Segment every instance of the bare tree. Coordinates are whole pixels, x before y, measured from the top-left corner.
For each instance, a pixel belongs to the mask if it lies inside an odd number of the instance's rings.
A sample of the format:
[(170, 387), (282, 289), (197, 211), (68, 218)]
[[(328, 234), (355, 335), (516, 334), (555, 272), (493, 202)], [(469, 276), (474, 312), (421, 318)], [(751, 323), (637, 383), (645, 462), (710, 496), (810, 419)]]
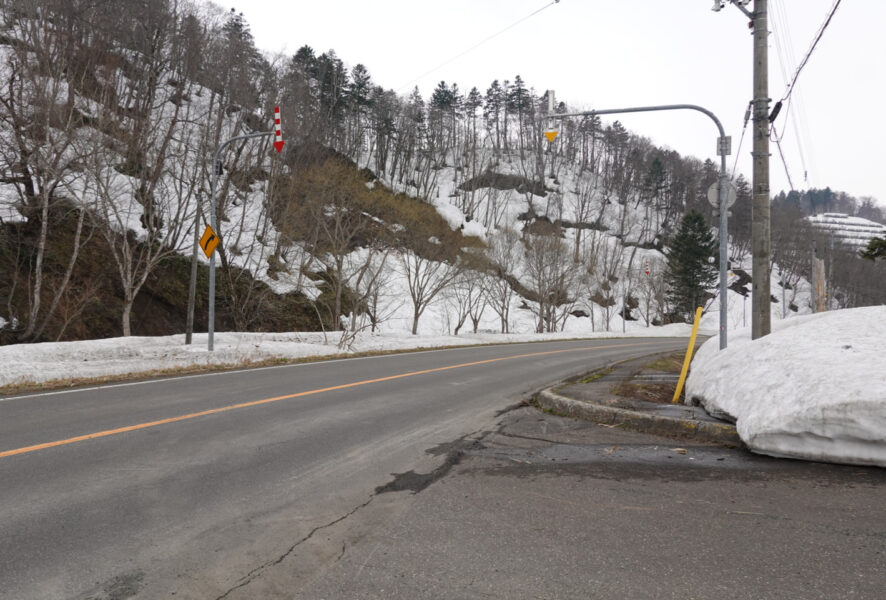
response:
[(655, 258), (648, 260), (648, 274), (646, 274), (644, 265), (644, 273), (638, 276), (637, 288), (640, 304), (639, 309), (647, 328), (656, 321), (662, 322), (667, 311), (666, 300), (666, 287), (664, 277), (666, 266), (664, 259)]
[(464, 269), (459, 276), (444, 292), (444, 298), (448, 307), (454, 310), (455, 318), (455, 324), (452, 333), (457, 336), (467, 320), (471, 319), (473, 333), (477, 333), (480, 320), (487, 304), (487, 300), (482, 285), (483, 274), (471, 269)]
[(345, 280), (352, 293), (352, 307), (347, 327), (344, 328), (338, 344), (340, 348), (350, 348), (359, 332), (370, 328), (374, 331), (381, 320), (387, 316), (379, 310), (379, 300), (384, 295), (390, 282), (389, 271), (387, 264), (391, 250), (379, 244), (373, 244), (366, 248), (348, 255), (344, 270)]
[(432, 241), (427, 244), (422, 254), (412, 249), (406, 249), (400, 256), (400, 261), (402, 273), (406, 278), (407, 286), (413, 309), (412, 334), (417, 335), (419, 321), (424, 312), (437, 296), (459, 276), (462, 266), (460, 260)]
[(524, 238), (524, 261), (527, 283), (532, 294), (532, 299), (537, 303), (537, 332), (553, 332), (562, 327), (568, 314), (576, 300), (576, 287), (580, 274), (579, 265), (572, 260), (572, 254), (565, 239), (559, 234), (551, 235), (532, 235)]
[(605, 331), (610, 331), (613, 308), (618, 303), (616, 287), (623, 248), (620, 240), (612, 236), (599, 234), (594, 235), (585, 248), (584, 259), (583, 263), (586, 275), (582, 279), (585, 292), (591, 302), (589, 306), (592, 313), (592, 327), (596, 329), (595, 315), (598, 306), (602, 315), (602, 325)]
[[(364, 181), (352, 167), (330, 159), (319, 167), (306, 171), (300, 175), (298, 185), (301, 191), (297, 200), (305, 207), (306, 224), (310, 227), (315, 227), (320, 235), (314, 254), (317, 260), (325, 266), (329, 275), (328, 282), (332, 292), (331, 321), (336, 328), (340, 328), (340, 319), (343, 313), (343, 300), (349, 277), (353, 275), (346, 272), (350, 253), (379, 233), (378, 227), (366, 211), (371, 201), (371, 193)], [(377, 251), (377, 246), (370, 244), (372, 252)]]
[(490, 237), (486, 255), (490, 265), (490, 269), (483, 281), (483, 285), (486, 296), (493, 311), (499, 316), (501, 325), (501, 333), (508, 333), (509, 323), (510, 307), (515, 294), (511, 281), (521, 259), (521, 239), (519, 233), (511, 229), (502, 229)]
[[(128, 109), (123, 118), (115, 108), (105, 106), (95, 119), (99, 127), (83, 138), (81, 156), (87, 156), (85, 191), (94, 203), (94, 210), (100, 218), (100, 226), (118, 273), (123, 293), (122, 332), (125, 337), (131, 335), (131, 314), (135, 299), (150, 275), (163, 260), (187, 247), (190, 195), (182, 196), (181, 180), (184, 176), (169, 165), (180, 165), (191, 157), (187, 129), (193, 104), (176, 100), (183, 92), (181, 88), (162, 85), (160, 79), (171, 70), (170, 62), (176, 51), (174, 46), (166, 43), (171, 25), (166, 19), (144, 25), (149, 28), (139, 66), (145, 75), (144, 79), (133, 80), (117, 69), (106, 74), (111, 89), (123, 91), (120, 100)], [(121, 138), (110, 138), (103, 131), (117, 131)]]
[[(80, 247), (80, 235), (76, 236), (65, 273), (55, 291), (55, 296), (41, 323), (40, 318), (44, 291), (45, 261), (50, 232), (51, 212), (63, 191), (69, 193), (83, 175), (77, 167), (79, 158), (73, 148), (78, 128), (84, 124), (85, 115), (74, 101), (73, 91), (78, 83), (73, 68), (68, 82), (65, 77), (71, 51), (70, 41), (50, 11), (36, 11), (24, 5), (10, 11), (9, 18), (19, 17), (14, 28), (20, 40), (4, 54), (5, 59), (0, 66), (0, 159), (3, 173), (8, 173), (0, 182), (14, 185), (19, 197), (18, 211), (39, 224), (34, 251), (17, 255), (29, 261), (29, 306), (18, 338), (23, 341), (33, 340), (45, 326), (70, 280), (70, 274), (77, 259)], [(15, 289), (14, 282), (9, 295), (10, 307)]]

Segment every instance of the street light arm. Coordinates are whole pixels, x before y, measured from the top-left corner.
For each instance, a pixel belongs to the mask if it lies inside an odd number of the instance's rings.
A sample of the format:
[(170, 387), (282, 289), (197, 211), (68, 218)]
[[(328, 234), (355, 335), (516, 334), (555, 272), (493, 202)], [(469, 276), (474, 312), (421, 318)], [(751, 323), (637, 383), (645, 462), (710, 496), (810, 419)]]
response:
[(706, 115), (713, 120), (719, 131), (720, 137), (725, 137), (725, 131), (719, 119), (710, 111), (701, 106), (690, 104), (675, 104), (669, 105), (635, 107), (620, 109), (612, 109), (594, 110), (575, 113), (549, 115), (550, 118), (559, 118), (602, 115), (627, 113), (648, 112), (678, 110), (684, 109), (697, 111)]
[[(210, 226), (220, 238), (217, 221), (216, 194), (219, 161), (222, 151), (230, 144), (236, 141), (276, 135), (274, 130), (269, 132), (259, 132), (232, 137), (220, 144), (213, 158), (211, 178), (210, 199)], [(210, 255), (208, 302), (208, 351), (214, 351), (215, 293), (215, 252)]]
[(729, 178), (726, 168), (726, 157), (727, 151), (725, 131), (719, 119), (710, 111), (701, 106), (690, 104), (676, 104), (672, 105), (647, 106), (618, 109), (607, 109), (565, 114), (551, 114), (548, 118), (557, 119), (572, 117), (580, 117), (613, 114), (666, 111), (687, 109), (700, 112), (708, 116), (715, 124), (721, 137), (718, 141), (718, 153), (720, 157), (720, 167), (718, 191), (720, 249), (720, 350), (726, 349), (727, 343), (727, 316), (728, 304), (727, 300), (728, 228), (727, 218), (728, 214), (727, 197), (728, 193), (727, 188)]

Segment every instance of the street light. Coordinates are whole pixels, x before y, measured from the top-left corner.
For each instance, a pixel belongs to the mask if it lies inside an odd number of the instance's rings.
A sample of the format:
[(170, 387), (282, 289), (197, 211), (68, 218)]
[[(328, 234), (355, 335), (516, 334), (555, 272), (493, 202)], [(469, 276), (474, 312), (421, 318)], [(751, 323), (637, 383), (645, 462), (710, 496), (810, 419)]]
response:
[(715, 124), (719, 133), (717, 145), (717, 153), (721, 157), (720, 174), (718, 185), (719, 211), (720, 257), (719, 279), (720, 297), (720, 323), (719, 346), (721, 351), (727, 347), (727, 261), (728, 229), (727, 224), (729, 201), (729, 177), (726, 166), (726, 156), (731, 154), (731, 138), (725, 135), (724, 129), (719, 119), (710, 111), (700, 106), (691, 104), (666, 105), (585, 111), (577, 113), (557, 114), (548, 114), (549, 119), (560, 119), (572, 117), (585, 117), (599, 115), (644, 112), (679, 110), (692, 110), (700, 112), (708, 116)]
[[(225, 147), (236, 141), (272, 136), (276, 139), (273, 144), (277, 154), (281, 152), (284, 144), (282, 136), (279, 107), (275, 107), (275, 126), (273, 131), (259, 132), (232, 137), (220, 144), (213, 158), (210, 192), (210, 226), (213, 231), (218, 232), (216, 201), (217, 178), (221, 171), (221, 154)], [(214, 351), (215, 305), (215, 254), (213, 251), (209, 257), (210, 262), (209, 275), (208, 306), (208, 340), (207, 347), (208, 351)]]

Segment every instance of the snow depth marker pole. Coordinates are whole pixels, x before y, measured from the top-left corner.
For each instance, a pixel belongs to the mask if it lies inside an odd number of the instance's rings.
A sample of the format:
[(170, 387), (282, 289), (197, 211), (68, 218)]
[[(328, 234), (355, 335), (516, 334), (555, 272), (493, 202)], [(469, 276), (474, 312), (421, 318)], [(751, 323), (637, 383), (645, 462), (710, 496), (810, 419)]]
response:
[(698, 330), (703, 309), (701, 307), (697, 307), (695, 318), (688, 347), (677, 386), (672, 401), (673, 405), (677, 403), (683, 388), (688, 371), (689, 365), (691, 361), (695, 343), (696, 337)]
[[(212, 166), (211, 189), (210, 224), (214, 232), (220, 237), (217, 221), (216, 198), (217, 178), (222, 168), (220, 158), (223, 148), (236, 141), (270, 136), (274, 136), (275, 140), (273, 144), (276, 151), (280, 154), (284, 144), (280, 122), (280, 112), (279, 107), (275, 107), (275, 126), (273, 131), (252, 133), (233, 137), (222, 143), (218, 148), (214, 156)], [(215, 252), (210, 255), (208, 307), (208, 351), (214, 351), (215, 290)]]

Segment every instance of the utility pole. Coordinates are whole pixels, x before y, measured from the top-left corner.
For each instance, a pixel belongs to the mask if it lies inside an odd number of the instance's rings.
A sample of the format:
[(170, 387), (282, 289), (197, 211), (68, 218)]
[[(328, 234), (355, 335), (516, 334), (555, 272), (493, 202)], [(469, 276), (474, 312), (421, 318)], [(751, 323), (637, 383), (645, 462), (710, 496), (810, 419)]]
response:
[(769, 124), (768, 69), (768, 15), (767, 0), (754, 0), (754, 9), (752, 13), (745, 8), (751, 0), (714, 0), (713, 11), (718, 12), (724, 7), (727, 1), (738, 9), (750, 19), (753, 32), (753, 122), (752, 225), (752, 340), (768, 335), (771, 331), (771, 306), (770, 271), (771, 247), (769, 166)]
[(753, 190), (752, 213), (752, 340), (768, 335), (771, 331), (770, 261), (771, 249), (769, 170), (769, 125), (768, 68), (768, 25), (767, 0), (754, 0), (753, 25), (754, 47), (753, 74), (753, 171), (752, 182)]

